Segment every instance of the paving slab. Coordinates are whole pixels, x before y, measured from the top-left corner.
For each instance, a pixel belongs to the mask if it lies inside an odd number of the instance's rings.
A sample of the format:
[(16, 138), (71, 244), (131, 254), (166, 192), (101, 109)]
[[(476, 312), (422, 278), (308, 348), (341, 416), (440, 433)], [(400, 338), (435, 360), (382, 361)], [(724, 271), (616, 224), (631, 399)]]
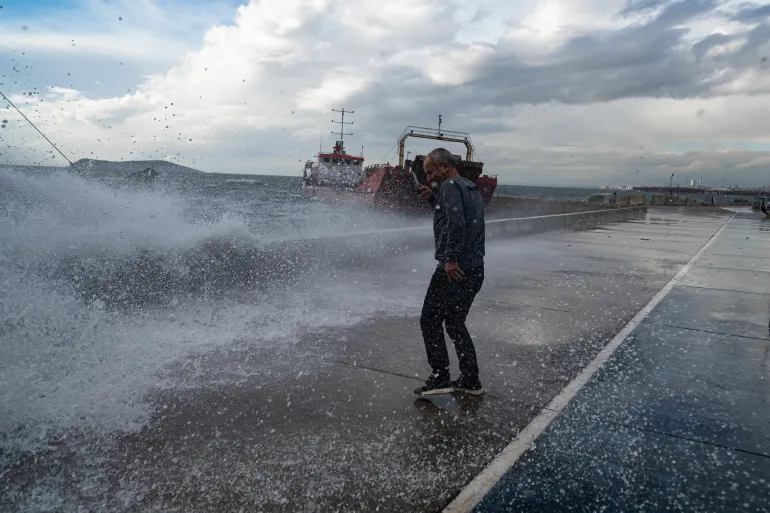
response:
[(770, 291), (770, 273), (759, 271), (737, 270), (725, 268), (709, 267), (694, 267), (688, 274), (681, 284), (687, 286), (743, 292), (764, 293)]
[(701, 331), (711, 333), (753, 338), (764, 340), (768, 339), (768, 319), (770, 319), (770, 295), (686, 287), (674, 287), (665, 299), (661, 302), (660, 307), (650, 314), (649, 320), (658, 322), (663, 326)]
[[(603, 510), (770, 511), (770, 290), (764, 289), (763, 273), (742, 270), (702, 267), (696, 263), (679, 283), (675, 285), (578, 392), (561, 412), (480, 501), (473, 511), (590, 511)], [(747, 232), (770, 241), (769, 232), (761, 231), (749, 212), (737, 214), (701, 256), (726, 266), (733, 257), (716, 254), (730, 237)]]
[(523, 456), (514, 471), (505, 475), (497, 487), (475, 508), (474, 512), (637, 511), (768, 511), (767, 498), (770, 493), (770, 462), (767, 458), (624, 426), (600, 424), (574, 416), (556, 424), (561, 436), (545, 437), (536, 446), (536, 451)]
[(710, 267), (725, 268), (739, 270), (757, 271), (770, 272), (770, 258), (766, 257), (758, 256), (732, 255), (732, 256), (716, 253), (712, 253), (702, 257), (698, 262), (698, 267)]

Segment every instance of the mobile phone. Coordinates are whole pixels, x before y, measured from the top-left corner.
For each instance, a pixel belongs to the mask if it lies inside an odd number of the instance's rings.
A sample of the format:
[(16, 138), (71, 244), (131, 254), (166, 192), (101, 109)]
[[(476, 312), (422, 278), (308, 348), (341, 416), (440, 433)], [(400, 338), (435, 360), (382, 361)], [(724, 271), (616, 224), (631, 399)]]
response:
[(411, 164), (410, 169), (417, 186), (424, 185), (429, 186), (428, 179), (423, 166), (424, 158), (423, 156), (417, 156)]

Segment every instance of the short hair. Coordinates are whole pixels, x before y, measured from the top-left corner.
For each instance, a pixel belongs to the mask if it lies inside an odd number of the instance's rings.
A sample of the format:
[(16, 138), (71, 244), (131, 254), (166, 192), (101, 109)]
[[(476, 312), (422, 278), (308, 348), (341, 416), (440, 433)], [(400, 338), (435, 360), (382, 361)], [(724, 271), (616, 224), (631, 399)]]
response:
[(426, 158), (430, 158), (437, 166), (442, 163), (446, 163), (453, 167), (457, 167), (458, 163), (457, 159), (451, 152), (444, 148), (436, 148), (427, 154)]

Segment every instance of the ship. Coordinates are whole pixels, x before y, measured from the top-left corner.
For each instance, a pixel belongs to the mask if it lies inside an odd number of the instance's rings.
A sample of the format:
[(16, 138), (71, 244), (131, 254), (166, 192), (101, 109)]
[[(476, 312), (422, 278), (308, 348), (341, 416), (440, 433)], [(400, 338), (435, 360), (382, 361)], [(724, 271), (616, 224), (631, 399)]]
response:
[(466, 150), (465, 157), (455, 155), (459, 174), (475, 183), (479, 189), (485, 206), (492, 200), (497, 184), (497, 175), (483, 175), (483, 163), (473, 159), (476, 155), (470, 133), (441, 129), (441, 115), (437, 129), (415, 126), (407, 126), (397, 139), (398, 153), (397, 165), (379, 164), (365, 166), (363, 152), (358, 156), (348, 154), (344, 145), (344, 135), (353, 135), (344, 132), (345, 121), (343, 116), (354, 111), (332, 109), (342, 114), (340, 132), (331, 132), (339, 136), (331, 152), (319, 151), (315, 159), (306, 161), (303, 171), (303, 195), (333, 202), (356, 202), (384, 210), (416, 213), (430, 211), (430, 205), (419, 198), (418, 184), (426, 182), (423, 167), (425, 156), (419, 154), (413, 159), (406, 159), (406, 140), (416, 138), (463, 144)]

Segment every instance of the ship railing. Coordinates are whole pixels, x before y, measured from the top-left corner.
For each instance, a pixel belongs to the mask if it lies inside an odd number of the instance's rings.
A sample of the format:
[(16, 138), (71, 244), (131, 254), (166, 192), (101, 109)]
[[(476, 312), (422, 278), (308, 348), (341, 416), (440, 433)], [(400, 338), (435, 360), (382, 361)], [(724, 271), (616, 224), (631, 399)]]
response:
[(448, 137), (454, 139), (461, 139), (466, 140), (470, 145), (472, 159), (473, 158), (480, 160), (478, 155), (475, 150), (475, 144), (468, 132), (464, 132), (424, 127), (410, 125), (403, 130), (398, 139), (400, 142), (406, 135), (410, 133), (421, 136), (428, 136), (426, 137), (431, 138)]
[(404, 129), (399, 137), (399, 140), (408, 133), (414, 133), (422, 135), (439, 136), (439, 134), (452, 137), (470, 139), (470, 135), (466, 132), (453, 131), (449, 130), (439, 130), (435, 128), (429, 128), (409, 125)]

